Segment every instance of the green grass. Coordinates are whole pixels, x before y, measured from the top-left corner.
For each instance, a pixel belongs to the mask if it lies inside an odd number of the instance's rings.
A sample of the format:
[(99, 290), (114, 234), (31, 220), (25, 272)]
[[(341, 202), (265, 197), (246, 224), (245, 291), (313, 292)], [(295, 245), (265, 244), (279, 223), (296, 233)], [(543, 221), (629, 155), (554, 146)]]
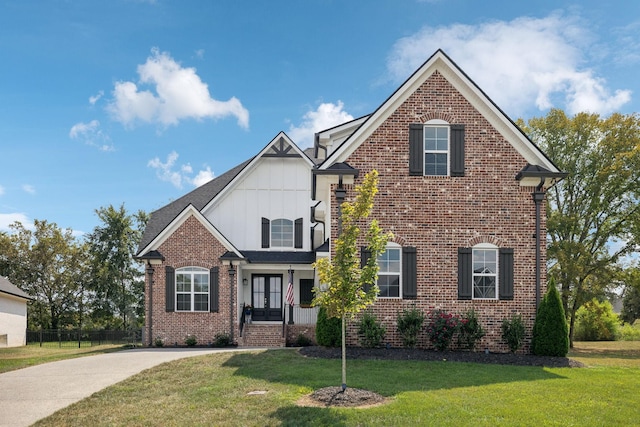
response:
[[(449, 426), (547, 426), (636, 425), (640, 423), (640, 408), (637, 404), (640, 387), (640, 347), (620, 345), (613, 348), (594, 347), (592, 352), (580, 344), (574, 351), (588, 368), (548, 368), (507, 366), (444, 362), (348, 360), (348, 382), (350, 387), (369, 389), (390, 398), (390, 402), (381, 406), (360, 409), (350, 408), (300, 407), (295, 402), (318, 388), (340, 385), (340, 360), (303, 359), (295, 350), (275, 350), (246, 353), (224, 353), (178, 360), (143, 372), (58, 412), (36, 425), (154, 425), (279, 426), (426, 425)], [(264, 391), (266, 394), (248, 395), (250, 391)]]
[(117, 351), (125, 347), (121, 345), (105, 345), (89, 347), (75, 348), (59, 348), (58, 346), (52, 347), (40, 347), (36, 345), (28, 345), (30, 346), (6, 348), (0, 349), (0, 373), (49, 362), (66, 359), (108, 352)]

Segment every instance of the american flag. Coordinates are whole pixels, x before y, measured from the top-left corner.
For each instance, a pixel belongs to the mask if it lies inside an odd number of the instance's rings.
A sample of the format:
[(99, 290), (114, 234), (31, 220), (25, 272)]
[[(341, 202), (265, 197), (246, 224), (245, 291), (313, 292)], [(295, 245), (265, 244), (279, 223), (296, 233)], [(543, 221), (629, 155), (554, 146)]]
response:
[(293, 306), (294, 305), (294, 301), (293, 280), (293, 272), (289, 269), (288, 276), (288, 283), (286, 296), (286, 300), (289, 305)]

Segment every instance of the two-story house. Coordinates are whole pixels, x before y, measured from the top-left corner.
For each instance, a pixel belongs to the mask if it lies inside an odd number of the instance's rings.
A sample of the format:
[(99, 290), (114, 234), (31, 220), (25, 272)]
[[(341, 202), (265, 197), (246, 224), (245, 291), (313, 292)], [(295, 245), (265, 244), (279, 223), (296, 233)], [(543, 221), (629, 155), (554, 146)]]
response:
[[(217, 333), (227, 333), (240, 345), (272, 346), (285, 344), (301, 333), (313, 336), (317, 308), (310, 307), (313, 286), (319, 286), (312, 264), (319, 257), (330, 257), (338, 231), (338, 204), (353, 197), (353, 187), (372, 169), (379, 171), (379, 188), (373, 215), (384, 229), (395, 234), (380, 262), (378, 301), (371, 308), (387, 329), (386, 341), (395, 346), (401, 343), (394, 324), (401, 309), (415, 306), (427, 312), (436, 308), (462, 314), (473, 307), (487, 333), (481, 345), (496, 351), (507, 350), (499, 335), (502, 320), (516, 313), (523, 315), (530, 335), (539, 298), (546, 288), (544, 190), (565, 176), (444, 52), (438, 50), (372, 114), (317, 133), (313, 149), (301, 150), (284, 132), (277, 135), (254, 157), (153, 213), (140, 243), (138, 257), (146, 262), (146, 344), (159, 337), (166, 343), (182, 344), (187, 334), (195, 335), (200, 343), (212, 342)], [(350, 327), (347, 338), (350, 345), (358, 345), (354, 327)], [(246, 313), (245, 306), (251, 306), (251, 324)], [(286, 295), (290, 282), (293, 295)]]

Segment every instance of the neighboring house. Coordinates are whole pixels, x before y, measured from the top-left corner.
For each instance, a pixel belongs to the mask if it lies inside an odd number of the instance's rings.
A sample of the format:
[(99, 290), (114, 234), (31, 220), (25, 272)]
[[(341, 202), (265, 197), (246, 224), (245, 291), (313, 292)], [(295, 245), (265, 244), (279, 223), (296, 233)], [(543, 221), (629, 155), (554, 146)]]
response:
[[(195, 335), (200, 343), (212, 342), (217, 333), (229, 333), (239, 345), (284, 345), (303, 333), (313, 337), (316, 309), (309, 306), (317, 280), (312, 264), (319, 257), (329, 257), (338, 232), (338, 205), (352, 198), (354, 186), (372, 169), (379, 171), (379, 189), (373, 212), (383, 229), (395, 235), (380, 260), (379, 297), (372, 309), (387, 328), (386, 342), (401, 345), (395, 324), (399, 311), (415, 306), (427, 312), (437, 308), (460, 314), (474, 308), (487, 332), (481, 347), (499, 351), (508, 349), (501, 341), (501, 320), (516, 313), (523, 314), (529, 339), (537, 304), (546, 287), (544, 190), (565, 176), (447, 55), (438, 50), (372, 114), (317, 133), (313, 149), (302, 150), (282, 132), (254, 157), (152, 214), (139, 247), (138, 257), (147, 263), (146, 302), (146, 344), (160, 337), (167, 344), (182, 344), (187, 333)], [(293, 283), (293, 309), (286, 303), (287, 283)], [(358, 343), (354, 325), (350, 326), (347, 339), (351, 346)], [(242, 307), (252, 305), (252, 324), (247, 324)], [(423, 336), (421, 346), (428, 346)]]
[(27, 313), (27, 302), (34, 299), (11, 283), (7, 278), (0, 276), (0, 347), (14, 347), (26, 345)]

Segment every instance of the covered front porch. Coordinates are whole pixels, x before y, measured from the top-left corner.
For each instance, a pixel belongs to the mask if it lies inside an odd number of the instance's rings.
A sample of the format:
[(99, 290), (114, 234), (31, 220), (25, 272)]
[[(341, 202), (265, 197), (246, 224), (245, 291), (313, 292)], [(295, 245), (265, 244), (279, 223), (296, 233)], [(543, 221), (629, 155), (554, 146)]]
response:
[(311, 264), (315, 261), (315, 254), (307, 252), (281, 252), (243, 251), (248, 262), (239, 265), (238, 274), (238, 303), (239, 345), (260, 347), (283, 346), (287, 344), (288, 330), (297, 330), (299, 326), (305, 326), (304, 330), (308, 331), (310, 326), (314, 332), (317, 318), (318, 308), (311, 306), (315, 281), (315, 272)]

